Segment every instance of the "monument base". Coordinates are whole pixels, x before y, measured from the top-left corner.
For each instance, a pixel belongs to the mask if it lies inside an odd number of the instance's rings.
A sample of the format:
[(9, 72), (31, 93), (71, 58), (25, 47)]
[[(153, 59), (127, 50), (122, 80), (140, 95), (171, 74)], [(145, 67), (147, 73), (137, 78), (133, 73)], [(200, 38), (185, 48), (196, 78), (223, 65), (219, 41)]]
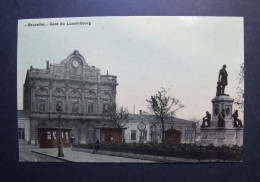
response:
[(201, 136), (198, 144), (201, 145), (207, 145), (212, 144), (215, 146), (219, 146), (223, 145), (230, 146), (235, 145), (242, 146), (243, 144), (243, 128), (234, 128), (230, 129), (218, 127), (214, 127), (209, 128), (201, 128)]

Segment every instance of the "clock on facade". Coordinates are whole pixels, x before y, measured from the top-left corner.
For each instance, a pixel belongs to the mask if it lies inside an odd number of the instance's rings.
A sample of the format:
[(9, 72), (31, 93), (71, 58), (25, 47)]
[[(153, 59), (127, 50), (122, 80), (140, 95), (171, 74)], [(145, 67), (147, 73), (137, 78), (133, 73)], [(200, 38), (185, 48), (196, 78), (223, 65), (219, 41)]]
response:
[(73, 67), (76, 68), (79, 66), (79, 63), (77, 59), (73, 59), (72, 64)]

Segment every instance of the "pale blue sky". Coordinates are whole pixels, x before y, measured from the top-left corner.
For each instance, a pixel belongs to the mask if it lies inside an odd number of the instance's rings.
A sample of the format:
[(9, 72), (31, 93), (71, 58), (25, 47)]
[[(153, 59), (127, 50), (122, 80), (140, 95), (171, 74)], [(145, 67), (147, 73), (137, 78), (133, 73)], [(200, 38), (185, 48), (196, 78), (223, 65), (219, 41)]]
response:
[[(211, 101), (215, 96), (219, 70), (222, 68), (223, 64), (227, 64), (228, 78), (229, 84), (226, 88), (226, 91), (233, 99), (236, 95), (236, 88), (238, 84), (238, 75), (240, 68), (240, 64), (244, 62), (244, 51), (243, 18), (239, 17), (168, 17), (98, 17), (19, 20), (18, 25), (18, 109), (22, 109), (23, 84), (25, 79), (26, 71), (31, 65), (36, 68), (46, 68), (46, 61), (48, 60), (52, 63), (59, 63), (75, 50), (79, 50), (89, 65), (100, 68), (102, 74), (106, 74), (107, 69), (109, 74), (118, 76), (117, 99), (118, 105), (127, 107), (132, 114), (135, 103), (135, 113), (144, 110), (148, 111), (146, 99), (157, 92), (162, 87), (166, 88), (171, 96), (176, 97), (181, 100), (186, 107), (179, 111), (176, 116), (185, 119), (202, 118), (207, 110), (211, 112), (212, 108)], [(27, 27), (28, 23), (73, 22), (78, 22), (76, 21), (91, 22), (92, 25), (50, 26)]]

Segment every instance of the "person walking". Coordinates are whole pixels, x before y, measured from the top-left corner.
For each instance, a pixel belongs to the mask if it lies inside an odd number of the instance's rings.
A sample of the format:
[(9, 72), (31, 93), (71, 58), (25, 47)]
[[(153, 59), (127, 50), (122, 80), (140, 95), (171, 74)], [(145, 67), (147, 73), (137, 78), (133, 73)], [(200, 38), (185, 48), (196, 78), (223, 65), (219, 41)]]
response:
[(100, 145), (99, 139), (97, 137), (96, 140), (93, 153), (94, 154), (98, 152)]

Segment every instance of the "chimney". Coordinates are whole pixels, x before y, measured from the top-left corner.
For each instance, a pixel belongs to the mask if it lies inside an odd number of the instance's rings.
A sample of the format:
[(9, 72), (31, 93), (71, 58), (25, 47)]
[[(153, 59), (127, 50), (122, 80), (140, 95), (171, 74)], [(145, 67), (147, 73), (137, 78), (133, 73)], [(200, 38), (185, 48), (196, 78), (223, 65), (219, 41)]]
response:
[(30, 70), (34, 69), (33, 68), (33, 66), (30, 66)]
[(142, 110), (139, 110), (139, 114), (142, 115)]
[(46, 69), (49, 70), (50, 69), (49, 65), (49, 61), (47, 61), (46, 64)]

